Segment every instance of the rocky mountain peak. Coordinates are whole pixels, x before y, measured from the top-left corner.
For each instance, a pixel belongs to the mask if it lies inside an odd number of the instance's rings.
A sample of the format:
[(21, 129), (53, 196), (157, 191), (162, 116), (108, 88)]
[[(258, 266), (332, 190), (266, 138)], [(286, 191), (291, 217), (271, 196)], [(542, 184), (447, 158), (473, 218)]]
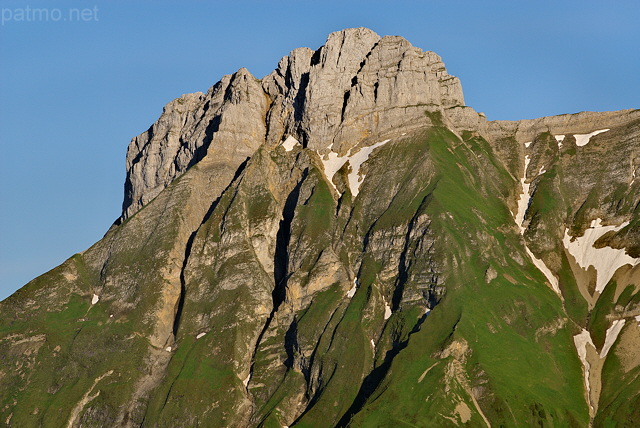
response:
[(158, 121), (131, 143), (127, 156), (127, 183), (123, 217), (99, 242), (28, 284), (0, 304), (0, 420), (8, 426), (307, 427), (392, 426), (403, 420), (417, 426), (638, 426), (640, 412), (640, 110), (575, 114), (516, 121), (489, 121), (464, 104), (459, 81), (447, 73), (439, 56), (419, 49), (400, 37), (380, 37), (368, 29), (352, 29), (332, 34), (320, 49), (296, 48), (266, 78), (256, 79), (245, 68), (224, 77), (205, 93), (186, 94), (166, 105)]
[(414, 47), (402, 37), (394, 36), (380, 37), (369, 29), (357, 28), (331, 33), (326, 44), (314, 52), (307, 50), (294, 50), (289, 56), (281, 60), (277, 69), (263, 79), (263, 87), (273, 100), (269, 123), (268, 142), (278, 142), (286, 133), (295, 135), (310, 148), (322, 151), (331, 145), (334, 151), (343, 153), (364, 140), (373, 140), (396, 128), (425, 121), (424, 108), (433, 110), (464, 105), (462, 90), (458, 79), (448, 75), (439, 55)]
[(305, 146), (324, 154), (332, 150), (342, 155), (357, 145), (369, 146), (400, 129), (404, 131), (430, 123), (425, 111), (441, 111), (465, 104), (459, 79), (448, 74), (441, 59), (437, 54), (414, 47), (404, 38), (396, 36), (381, 37), (371, 30), (364, 28), (352, 28), (330, 34), (325, 44), (314, 51), (308, 48), (298, 48), (280, 60), (276, 69), (259, 81), (244, 68), (224, 77), (205, 94), (200, 93), (185, 95), (169, 103), (156, 123), (146, 132), (133, 139), (128, 149), (123, 220), (132, 215), (187, 169), (215, 151), (216, 161), (225, 160), (234, 169), (263, 144), (276, 145), (291, 135)]

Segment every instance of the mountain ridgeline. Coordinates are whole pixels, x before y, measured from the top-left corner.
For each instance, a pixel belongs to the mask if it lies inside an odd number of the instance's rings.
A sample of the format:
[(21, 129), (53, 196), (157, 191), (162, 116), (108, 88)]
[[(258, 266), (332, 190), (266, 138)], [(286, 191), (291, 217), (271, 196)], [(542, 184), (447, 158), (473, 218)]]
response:
[(639, 426), (640, 410), (640, 110), (565, 115), (518, 121), (490, 121), (465, 104), (459, 79), (448, 74), (439, 56), (414, 47), (402, 37), (380, 36), (365, 28), (334, 32), (320, 49), (299, 48), (280, 60), (274, 72), (258, 80), (245, 69), (224, 77), (206, 93), (187, 94), (169, 103), (156, 123), (131, 141), (126, 157), (127, 173), (122, 215), (98, 243), (34, 280), (0, 303), (0, 420), (8, 426), (83, 427), (217, 427), (546, 426), (550, 427)]

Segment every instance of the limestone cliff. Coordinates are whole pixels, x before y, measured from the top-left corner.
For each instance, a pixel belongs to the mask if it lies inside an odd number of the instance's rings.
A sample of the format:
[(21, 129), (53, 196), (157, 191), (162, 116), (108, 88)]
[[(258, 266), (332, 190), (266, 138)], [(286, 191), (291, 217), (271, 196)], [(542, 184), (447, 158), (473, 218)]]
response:
[(225, 77), (207, 92), (185, 95), (167, 105), (158, 121), (146, 132), (133, 139), (127, 153), (127, 174), (122, 218), (127, 218), (151, 200), (174, 179), (209, 153), (236, 168), (262, 144), (277, 145), (291, 134), (306, 147), (324, 152), (331, 149), (342, 155), (358, 144), (369, 144), (393, 131), (415, 129), (426, 123), (425, 112), (443, 112), (448, 108), (464, 105), (461, 86), (458, 79), (448, 74), (439, 56), (432, 52), (424, 52), (401, 37), (393, 36), (381, 37), (364, 27), (330, 34), (325, 45), (314, 52), (307, 48), (296, 49), (279, 61), (278, 68), (259, 82), (245, 68)]

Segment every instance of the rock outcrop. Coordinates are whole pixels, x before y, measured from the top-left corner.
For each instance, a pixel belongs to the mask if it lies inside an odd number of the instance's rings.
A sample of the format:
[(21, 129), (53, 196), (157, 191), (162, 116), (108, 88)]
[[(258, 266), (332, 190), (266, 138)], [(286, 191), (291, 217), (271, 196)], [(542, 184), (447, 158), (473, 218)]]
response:
[(296, 49), (280, 60), (277, 68), (259, 82), (245, 68), (225, 77), (205, 94), (199, 93), (185, 95), (169, 103), (156, 123), (146, 132), (133, 139), (127, 153), (127, 174), (123, 207), (123, 219), (128, 218), (151, 200), (172, 181), (211, 152), (210, 156), (236, 167), (262, 144), (277, 145), (291, 134), (306, 147), (325, 153), (330, 150), (343, 155), (358, 144), (369, 145), (394, 132), (416, 129), (430, 122), (424, 111), (445, 113), (447, 109), (465, 104), (459, 79), (448, 74), (441, 59), (437, 54), (414, 47), (402, 37), (392, 36), (380, 37), (368, 28), (354, 28), (330, 34), (325, 45), (314, 51), (307, 48)]
[(208, 155), (217, 162), (224, 163), (234, 170), (264, 142), (266, 131), (264, 120), (269, 104), (259, 82), (244, 68), (231, 75), (225, 76), (205, 94), (199, 93), (184, 95), (166, 105), (158, 121), (144, 133), (134, 138), (129, 146), (126, 159), (127, 172), (122, 219), (128, 218), (154, 198), (176, 178)]

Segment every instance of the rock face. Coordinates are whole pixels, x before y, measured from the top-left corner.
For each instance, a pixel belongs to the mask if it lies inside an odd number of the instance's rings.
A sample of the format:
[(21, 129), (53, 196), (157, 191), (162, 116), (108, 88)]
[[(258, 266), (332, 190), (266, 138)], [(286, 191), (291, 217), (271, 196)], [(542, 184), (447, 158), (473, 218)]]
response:
[(158, 121), (147, 132), (132, 139), (127, 154), (127, 174), (123, 207), (123, 220), (129, 217), (152, 199), (173, 180), (199, 161), (211, 150), (216, 157), (237, 168), (242, 161), (253, 154), (262, 143), (277, 145), (291, 134), (306, 147), (325, 152), (331, 148), (342, 155), (359, 143), (373, 142), (392, 131), (412, 129), (422, 126), (428, 121), (424, 111), (434, 112), (465, 104), (459, 79), (448, 75), (439, 56), (432, 52), (424, 52), (401, 37), (393, 36), (381, 37), (364, 27), (332, 33), (325, 44), (315, 52), (307, 48), (296, 49), (279, 61), (278, 68), (259, 82), (245, 69), (224, 78), (204, 95), (200, 93), (185, 95), (167, 105)]
[(244, 69), (223, 78), (206, 93), (184, 95), (168, 104), (155, 125), (132, 141), (127, 154), (127, 175), (122, 217), (97, 244), (29, 283), (0, 305), (0, 418), (7, 426), (218, 426), (241, 427), (294, 426), (389, 426), (402, 421), (414, 426), (483, 425), (597, 426), (640, 423), (640, 179), (640, 110), (567, 115), (520, 121), (490, 121), (464, 104), (460, 82), (447, 73), (438, 55), (415, 48), (401, 37), (381, 37), (361, 27), (333, 33), (319, 50), (297, 49), (281, 59), (276, 70), (259, 81)]
[(425, 107), (431, 111), (464, 104), (461, 87), (457, 78), (448, 75), (439, 56), (432, 52), (424, 52), (400, 37), (388, 36), (381, 38), (370, 30), (360, 28), (331, 34), (324, 46), (314, 52), (307, 49), (298, 49), (280, 61), (278, 68), (264, 79), (265, 90), (273, 100), (269, 123), (269, 142), (279, 142), (286, 133), (295, 135), (311, 149), (322, 150), (333, 144), (335, 152), (343, 153), (368, 137), (379, 138), (387, 132), (407, 126), (417, 121), (424, 122)]
[(123, 206), (123, 219), (129, 217), (154, 198), (171, 182), (210, 153), (210, 157), (227, 164), (235, 170), (246, 158), (251, 156), (264, 141), (266, 130), (264, 120), (267, 109), (268, 100), (261, 88), (261, 84), (244, 68), (232, 75), (226, 76), (205, 94), (199, 93), (185, 95), (169, 103), (156, 123), (146, 132), (134, 138), (129, 146), (126, 159), (127, 173)]

